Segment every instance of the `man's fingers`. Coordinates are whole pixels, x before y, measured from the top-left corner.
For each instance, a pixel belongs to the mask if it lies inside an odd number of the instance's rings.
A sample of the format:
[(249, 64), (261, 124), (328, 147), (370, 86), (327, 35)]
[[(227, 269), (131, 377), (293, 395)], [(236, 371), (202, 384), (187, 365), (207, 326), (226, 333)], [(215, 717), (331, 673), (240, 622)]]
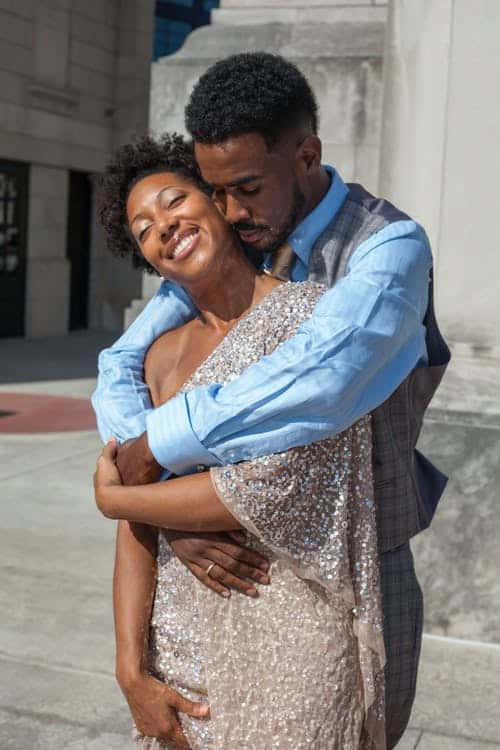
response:
[[(195, 563), (190, 562), (185, 564), (196, 578), (207, 587), (225, 598), (230, 598), (230, 592), (227, 588), (207, 574), (206, 569), (204, 569)], [(209, 561), (207, 561), (207, 568), (209, 564)]]
[(230, 588), (253, 598), (258, 597), (258, 591), (252, 583), (244, 579), (242, 579), (228, 572), (218, 564), (215, 564), (210, 571), (209, 579), (217, 582), (223, 585), (227, 588)]
[[(236, 577), (241, 578), (248, 578), (259, 583), (266, 584), (270, 583), (269, 575), (265, 573), (260, 569), (241, 561), (237, 560), (220, 550), (213, 552), (213, 561), (226, 571)], [(222, 580), (220, 576), (214, 576), (212, 568), (211, 576)]]
[(269, 560), (254, 550), (244, 547), (237, 546), (229, 543), (218, 542), (216, 546), (220, 551), (237, 561), (258, 569), (267, 574), (269, 570)]
[(247, 536), (245, 531), (237, 529), (238, 530), (231, 530), (226, 532), (229, 537), (239, 546), (244, 546), (247, 542)]
[(209, 706), (203, 703), (191, 701), (175, 691), (167, 688), (168, 693), (168, 697), (167, 699), (170, 706), (183, 713), (198, 718), (208, 718), (210, 713)]

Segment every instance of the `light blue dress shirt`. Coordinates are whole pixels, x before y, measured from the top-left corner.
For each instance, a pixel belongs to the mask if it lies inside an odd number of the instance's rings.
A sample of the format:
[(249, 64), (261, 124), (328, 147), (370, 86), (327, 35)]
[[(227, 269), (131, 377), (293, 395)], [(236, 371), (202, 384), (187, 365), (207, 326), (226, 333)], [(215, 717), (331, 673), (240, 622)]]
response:
[[(143, 361), (148, 348), (159, 335), (191, 319), (195, 310), (185, 291), (166, 281), (136, 320), (113, 346), (100, 354), (98, 386), (92, 399), (103, 441), (113, 435), (121, 440), (139, 435), (147, 428), (149, 445), (158, 462), (176, 475), (193, 471), (197, 465), (221, 465), (281, 451), (337, 434), (385, 401), (415, 366), (426, 362), (425, 328), (423, 322), (427, 306), (432, 257), (425, 231), (411, 219), (391, 223), (362, 243), (351, 256), (346, 275), (321, 297), (310, 319), (301, 325), (297, 334), (244, 372), (238, 379), (226, 385), (214, 384), (178, 394), (154, 410), (143, 377)], [(291, 275), (294, 282), (307, 278), (308, 259), (314, 242), (337, 214), (349, 191), (336, 171), (326, 166), (332, 177), (330, 188), (324, 198), (288, 238), (297, 256)]]

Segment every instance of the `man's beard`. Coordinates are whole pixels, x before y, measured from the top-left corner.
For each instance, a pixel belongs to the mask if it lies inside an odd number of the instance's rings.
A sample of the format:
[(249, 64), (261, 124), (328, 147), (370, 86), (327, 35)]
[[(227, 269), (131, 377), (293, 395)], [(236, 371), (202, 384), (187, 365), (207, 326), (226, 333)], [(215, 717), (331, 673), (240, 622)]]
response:
[(293, 191), (291, 207), (287, 218), (282, 227), (275, 231), (269, 226), (256, 225), (245, 222), (239, 222), (233, 225), (235, 231), (251, 231), (252, 229), (259, 228), (266, 230), (266, 235), (269, 235), (269, 243), (263, 247), (242, 242), (245, 251), (250, 260), (258, 267), (261, 263), (263, 254), (274, 254), (288, 239), (288, 238), (299, 222), (306, 200), (297, 183), (295, 183)]

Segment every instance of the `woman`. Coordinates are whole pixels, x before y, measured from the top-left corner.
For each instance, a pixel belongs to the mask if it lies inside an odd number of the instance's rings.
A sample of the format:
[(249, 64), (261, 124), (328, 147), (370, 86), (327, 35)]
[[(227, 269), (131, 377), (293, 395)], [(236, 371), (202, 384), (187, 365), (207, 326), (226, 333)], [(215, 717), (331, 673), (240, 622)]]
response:
[[(157, 582), (148, 652), (150, 672), (192, 700), (209, 699), (210, 721), (182, 715), (182, 727), (192, 750), (234, 750), (238, 748), (304, 748), (350, 750), (384, 747), (383, 702), (383, 647), (371, 465), (370, 421), (368, 416), (337, 437), (287, 452), (145, 486), (123, 487), (114, 463), (115, 445), (109, 442), (100, 458), (95, 477), (96, 501), (104, 515), (161, 529), (219, 531), (246, 529), (250, 544), (271, 559), (272, 586), (263, 588), (256, 599), (235, 596), (224, 601), (201, 586), (171, 553), (161, 530), (157, 537)], [(257, 271), (247, 260), (234, 234), (207, 196), (188, 146), (176, 135), (156, 144), (150, 138), (124, 149), (107, 171), (109, 205), (103, 205), (104, 223), (114, 246), (119, 238), (117, 204), (140, 253), (161, 276), (183, 286), (200, 312), (197, 318), (157, 339), (145, 359), (145, 377), (155, 406), (196, 386), (228, 382), (295, 333), (302, 322), (309, 317), (323, 288), (310, 282), (284, 284)], [(139, 734), (136, 740), (141, 747), (169, 747)], [(151, 585), (143, 583), (145, 607)]]

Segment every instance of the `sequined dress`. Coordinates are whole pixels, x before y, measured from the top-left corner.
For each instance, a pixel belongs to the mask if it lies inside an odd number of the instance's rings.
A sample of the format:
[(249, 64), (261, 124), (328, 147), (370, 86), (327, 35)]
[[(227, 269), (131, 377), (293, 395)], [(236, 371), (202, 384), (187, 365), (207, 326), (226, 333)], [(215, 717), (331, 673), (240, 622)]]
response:
[[(234, 593), (227, 601), (202, 586), (173, 555), (162, 534), (159, 538), (157, 585), (150, 632), (150, 671), (190, 699), (210, 701), (211, 721), (180, 716), (191, 750), (380, 750), (385, 748), (383, 689), (384, 652), (371, 461), (370, 418), (366, 417), (335, 438), (238, 464), (210, 469), (217, 495), (248, 532), (249, 544), (271, 559), (271, 586), (260, 586), (257, 600)], [(292, 335), (309, 316), (324, 287), (311, 282), (283, 284), (272, 291), (239, 322), (183, 386), (183, 392), (200, 385), (229, 382)], [(162, 742), (137, 735), (135, 741), (140, 748), (167, 748)]]

